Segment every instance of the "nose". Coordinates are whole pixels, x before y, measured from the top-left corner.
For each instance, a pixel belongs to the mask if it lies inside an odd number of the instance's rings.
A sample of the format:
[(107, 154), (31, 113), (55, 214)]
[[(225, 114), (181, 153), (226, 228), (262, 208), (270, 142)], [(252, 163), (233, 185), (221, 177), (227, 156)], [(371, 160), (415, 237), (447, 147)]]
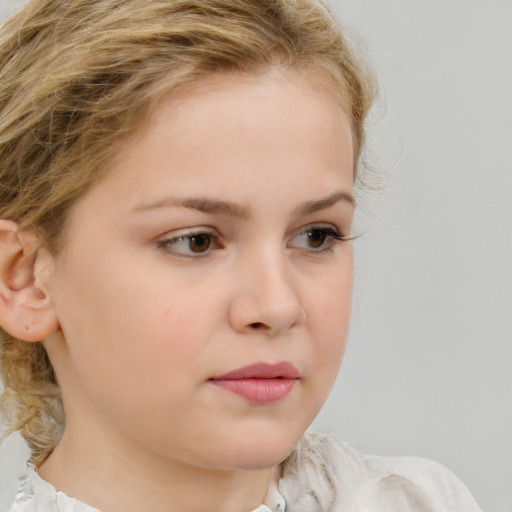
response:
[(306, 316), (300, 300), (297, 280), (293, 276), (285, 261), (274, 258), (259, 258), (250, 265), (246, 265), (237, 273), (235, 286), (236, 292), (229, 309), (229, 319), (232, 328), (238, 332), (247, 334), (258, 333), (273, 337), (289, 332), (306, 321)]

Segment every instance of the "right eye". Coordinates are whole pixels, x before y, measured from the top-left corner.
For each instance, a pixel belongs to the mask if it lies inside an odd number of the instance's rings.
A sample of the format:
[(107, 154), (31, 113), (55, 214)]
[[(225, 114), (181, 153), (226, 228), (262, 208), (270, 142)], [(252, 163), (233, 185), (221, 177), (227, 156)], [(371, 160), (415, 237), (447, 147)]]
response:
[(158, 241), (158, 247), (164, 250), (181, 256), (190, 257), (207, 255), (212, 250), (218, 236), (214, 233), (209, 231), (201, 230), (202, 231), (187, 232), (168, 238), (162, 239)]

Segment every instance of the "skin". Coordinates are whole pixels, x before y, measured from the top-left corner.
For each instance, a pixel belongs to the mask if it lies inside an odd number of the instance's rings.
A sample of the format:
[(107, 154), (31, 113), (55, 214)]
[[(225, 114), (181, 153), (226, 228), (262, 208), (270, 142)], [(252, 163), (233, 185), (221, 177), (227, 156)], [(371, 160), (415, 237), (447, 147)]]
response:
[[(352, 243), (327, 237), (326, 228), (349, 236), (354, 207), (351, 200), (353, 155), (350, 123), (340, 105), (325, 90), (293, 72), (270, 72), (259, 77), (234, 75), (211, 77), (185, 92), (175, 93), (159, 106), (149, 122), (121, 147), (105, 179), (88, 191), (73, 207), (66, 227), (67, 241), (61, 254), (47, 260), (38, 283), (50, 300), (56, 326), (47, 338), (46, 346), (62, 387), (67, 424), (64, 439), (38, 471), (55, 487), (88, 504), (109, 511), (248, 511), (262, 504), (273, 468), (287, 457), (326, 399), (342, 360), (349, 324), (353, 270)], [(301, 375), (290, 394), (276, 403), (261, 406), (211, 384), (209, 378), (261, 361), (272, 363), (290, 361)], [(237, 207), (205, 212), (191, 206), (175, 205), (184, 198), (223, 201)], [(187, 235), (207, 232), (195, 245)], [(315, 201), (317, 211), (300, 211)], [(307, 232), (323, 242), (316, 248)], [(191, 251), (209, 243), (204, 253)], [(332, 204), (317, 203), (329, 197)]]

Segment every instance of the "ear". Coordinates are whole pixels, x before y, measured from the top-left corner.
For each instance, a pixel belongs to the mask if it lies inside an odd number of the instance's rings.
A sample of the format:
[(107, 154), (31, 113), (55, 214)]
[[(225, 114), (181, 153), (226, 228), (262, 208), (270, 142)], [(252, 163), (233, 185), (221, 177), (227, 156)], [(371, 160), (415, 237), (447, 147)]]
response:
[(41, 247), (35, 234), (30, 232), (21, 232), (17, 224), (11, 221), (0, 219), (0, 326), (12, 336), (28, 342), (42, 341), (59, 328), (57, 316), (47, 288), (49, 271), (54, 261), (49, 251)]

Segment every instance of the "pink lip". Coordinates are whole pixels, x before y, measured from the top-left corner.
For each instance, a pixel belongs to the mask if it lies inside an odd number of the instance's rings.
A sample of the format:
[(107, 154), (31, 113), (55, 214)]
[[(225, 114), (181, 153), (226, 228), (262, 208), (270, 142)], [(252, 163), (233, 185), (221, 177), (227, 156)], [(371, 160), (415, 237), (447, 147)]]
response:
[(234, 393), (255, 404), (263, 405), (275, 403), (283, 399), (292, 391), (300, 376), (296, 367), (290, 363), (286, 362), (281, 362), (276, 364), (262, 363), (258, 363), (234, 370), (222, 375), (210, 379), (211, 383), (223, 389)]

